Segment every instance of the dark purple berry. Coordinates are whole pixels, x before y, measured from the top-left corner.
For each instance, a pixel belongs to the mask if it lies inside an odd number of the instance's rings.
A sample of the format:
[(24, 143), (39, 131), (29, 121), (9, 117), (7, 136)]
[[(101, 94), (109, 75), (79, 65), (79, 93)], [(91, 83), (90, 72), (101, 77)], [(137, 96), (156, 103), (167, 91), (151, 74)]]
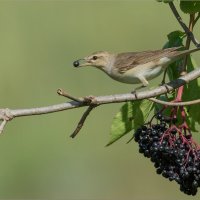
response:
[(80, 64), (78, 60), (76, 61), (74, 61), (73, 64), (74, 67), (78, 67)]

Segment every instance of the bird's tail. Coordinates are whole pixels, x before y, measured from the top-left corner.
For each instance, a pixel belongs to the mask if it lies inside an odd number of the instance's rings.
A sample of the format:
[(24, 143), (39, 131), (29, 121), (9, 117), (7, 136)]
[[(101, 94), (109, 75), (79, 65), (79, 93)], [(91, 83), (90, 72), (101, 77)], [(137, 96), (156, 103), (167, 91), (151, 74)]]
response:
[(192, 53), (200, 50), (200, 48), (196, 48), (194, 49), (188, 50), (184, 50), (185, 54), (185, 55), (190, 54)]
[(177, 49), (176, 53), (171, 55), (173, 57), (177, 57), (175, 58), (179, 57), (180, 57), (180, 58), (195, 52), (200, 50), (200, 48), (196, 48), (194, 49), (184, 50), (178, 51)]

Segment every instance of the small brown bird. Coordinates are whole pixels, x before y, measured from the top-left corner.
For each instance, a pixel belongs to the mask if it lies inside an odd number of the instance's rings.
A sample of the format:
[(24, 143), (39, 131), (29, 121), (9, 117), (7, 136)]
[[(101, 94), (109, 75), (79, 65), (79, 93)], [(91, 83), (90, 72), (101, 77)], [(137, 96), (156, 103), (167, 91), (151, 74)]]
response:
[[(149, 84), (148, 81), (156, 77), (166, 70), (168, 65), (181, 58), (187, 55), (196, 51), (200, 50), (200, 48), (189, 50), (184, 50), (180, 51), (180, 47), (175, 47), (159, 50), (150, 51), (136, 52), (130, 52), (115, 54), (104, 51), (96, 52), (82, 59), (77, 60), (73, 63), (74, 67), (93, 66), (103, 71), (112, 78), (117, 81), (130, 84), (135, 84), (142, 83), (142, 87), (146, 87)], [(80, 63), (81, 60), (84, 63)]]

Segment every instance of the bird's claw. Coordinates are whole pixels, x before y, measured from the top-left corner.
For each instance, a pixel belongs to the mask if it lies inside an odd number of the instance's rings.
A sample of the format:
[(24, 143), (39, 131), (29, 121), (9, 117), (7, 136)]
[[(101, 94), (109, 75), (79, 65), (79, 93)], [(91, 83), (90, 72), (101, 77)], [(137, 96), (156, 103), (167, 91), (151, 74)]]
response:
[(131, 94), (135, 95), (136, 100), (137, 99), (137, 95), (136, 90), (132, 90), (134, 91), (131, 91)]

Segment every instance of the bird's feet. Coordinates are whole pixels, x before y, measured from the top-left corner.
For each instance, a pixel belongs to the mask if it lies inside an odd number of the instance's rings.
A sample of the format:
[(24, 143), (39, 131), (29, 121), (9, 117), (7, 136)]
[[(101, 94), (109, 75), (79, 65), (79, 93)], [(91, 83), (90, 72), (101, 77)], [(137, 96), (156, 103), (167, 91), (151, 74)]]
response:
[(160, 86), (164, 86), (166, 89), (168, 94), (169, 93), (170, 93), (169, 89), (167, 84), (163, 82), (162, 82), (158, 85)]
[(131, 91), (131, 94), (135, 95), (136, 100), (137, 99), (137, 95), (136, 90), (132, 90), (134, 91)]
[(147, 85), (144, 84), (140, 86), (135, 88), (134, 89), (131, 93), (134, 94), (136, 99), (137, 99), (137, 95), (136, 91), (137, 91), (147, 86)]

